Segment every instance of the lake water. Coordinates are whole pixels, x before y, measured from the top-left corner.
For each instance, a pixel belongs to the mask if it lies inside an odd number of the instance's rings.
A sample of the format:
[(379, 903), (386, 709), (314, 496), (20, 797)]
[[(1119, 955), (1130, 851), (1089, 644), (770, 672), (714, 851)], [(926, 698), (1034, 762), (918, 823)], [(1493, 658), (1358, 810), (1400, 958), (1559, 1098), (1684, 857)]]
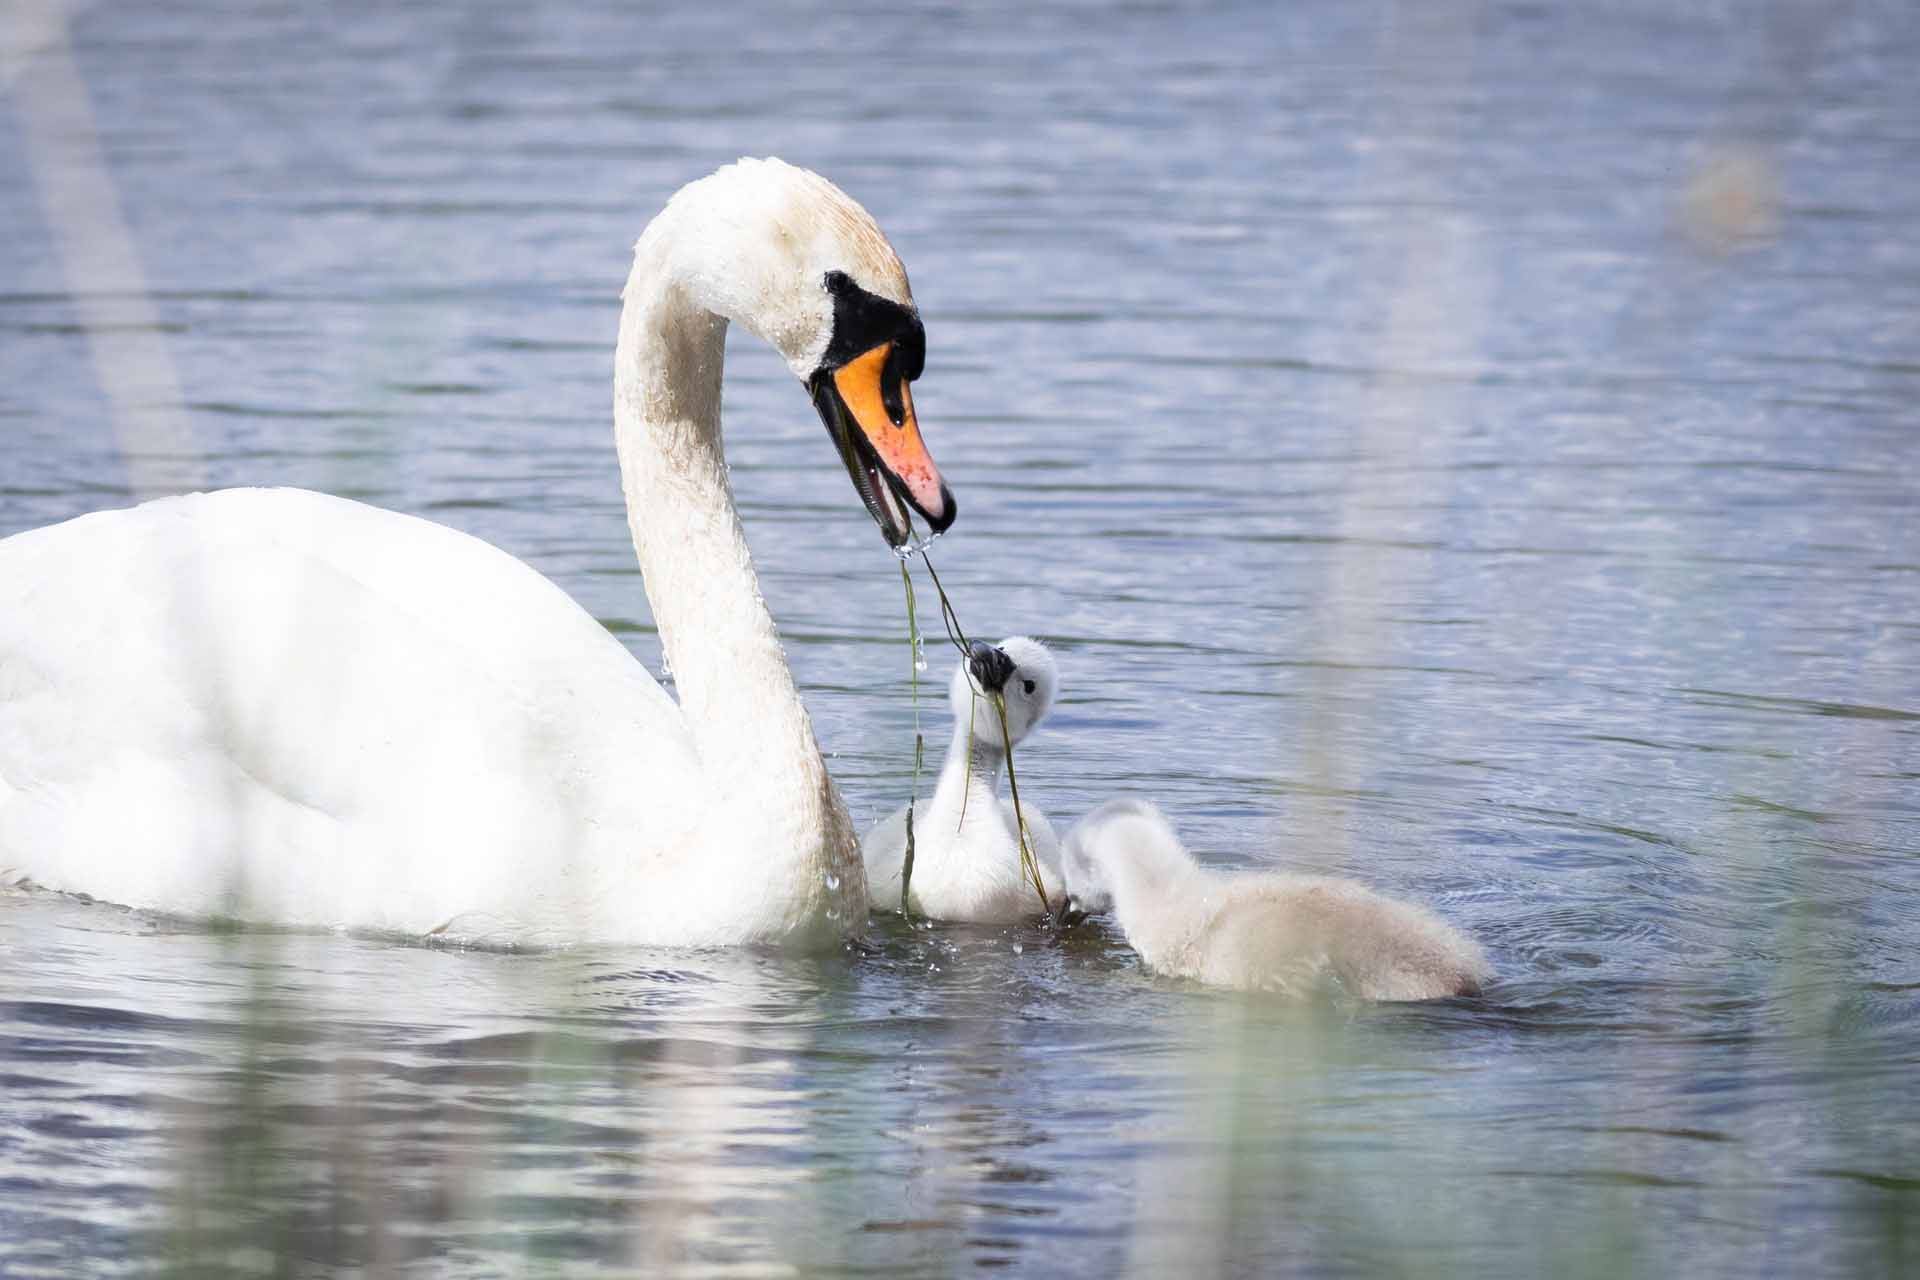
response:
[[(745, 152), (819, 168), (871, 208), (907, 262), (930, 337), (918, 408), (962, 511), (934, 557), (970, 631), (1045, 635), (1061, 657), (1064, 701), (1019, 760), (1023, 796), (1063, 823), (1119, 792), (1154, 797), (1209, 862), (1339, 870), (1432, 905), (1485, 942), (1502, 975), (1484, 1000), (1404, 1008), (1296, 1007), (1219, 996), (1147, 975), (1111, 928), (917, 929), (877, 916), (869, 952), (480, 954), (341, 937), (224, 934), (40, 895), (0, 897), (0, 1274), (839, 1275), (1594, 1275), (1915, 1274), (1920, 1248), (1920, 59), (1912, 6), (1433, 5), (871, 4), (829, 16), (808, 6), (104, 4), (63, 9), (29, 0), (0, 21), (0, 535), (179, 486), (298, 483), (425, 515), (491, 539), (553, 577), (658, 669), (610, 448), (610, 347), (631, 241), (675, 186)], [(763, 582), (842, 789), (863, 823), (906, 799), (913, 728), (899, 575), (801, 392), (775, 356), (743, 336), (729, 355), (729, 451)]]

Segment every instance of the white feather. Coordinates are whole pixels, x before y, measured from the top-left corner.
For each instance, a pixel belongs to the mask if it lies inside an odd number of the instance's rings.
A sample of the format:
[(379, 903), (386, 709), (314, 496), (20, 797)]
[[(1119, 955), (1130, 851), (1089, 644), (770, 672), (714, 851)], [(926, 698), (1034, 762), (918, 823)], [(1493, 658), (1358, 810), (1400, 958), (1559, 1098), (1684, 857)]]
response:
[(1086, 910), (1112, 910), (1129, 943), (1153, 970), (1217, 986), (1302, 995), (1332, 983), (1353, 996), (1375, 1000), (1419, 1000), (1476, 993), (1492, 974), (1479, 945), (1424, 908), (1380, 895), (1356, 881), (1335, 877), (1207, 870), (1198, 865), (1158, 808), (1139, 800), (1119, 798), (1094, 810), (1070, 831), (1063, 854), (1069, 892)]
[(825, 270), (844, 270), (870, 290), (907, 302), (906, 275), (865, 211), (818, 176), (772, 160), (739, 163), (681, 190), (641, 236), (625, 297), (616, 362), (615, 426), (632, 534), (681, 699), (679, 706), (579, 605), (525, 564), (477, 539), (415, 518), (303, 491), (245, 489), (176, 498), (89, 516), (0, 540), (0, 866), (41, 886), (189, 916), (229, 915), (278, 924), (450, 933), (496, 943), (830, 941), (864, 926), (866, 889), (851, 824), (827, 773), (757, 586), (720, 452), (719, 380), (728, 317), (767, 337), (798, 372), (816, 363), (831, 333)]
[[(1006, 755), (998, 713), (987, 696), (976, 692), (962, 660), (949, 685), (949, 704), (955, 718), (954, 734), (931, 798), (914, 813), (915, 858), (909, 886), (909, 903), (915, 911), (934, 919), (982, 923), (1012, 923), (1041, 915), (1041, 900), (1022, 871), (1014, 805), (997, 793)], [(1006, 738), (1015, 746), (1025, 740), (1045, 717), (1058, 690), (1057, 668), (1051, 655), (1038, 641), (1014, 636), (999, 643), (1015, 666), (1003, 694), (1007, 711)], [(882, 908), (898, 907), (906, 843), (906, 809), (904, 805), (870, 830), (861, 844), (874, 904)], [(1057, 835), (1030, 795), (1021, 797), (1031, 845), (1051, 904), (1064, 899)]]

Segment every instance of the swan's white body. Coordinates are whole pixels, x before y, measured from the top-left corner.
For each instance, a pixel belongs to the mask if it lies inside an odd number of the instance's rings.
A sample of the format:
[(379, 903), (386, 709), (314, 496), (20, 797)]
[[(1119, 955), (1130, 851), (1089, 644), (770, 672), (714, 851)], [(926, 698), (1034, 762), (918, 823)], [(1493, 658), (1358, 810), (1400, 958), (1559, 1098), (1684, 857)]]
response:
[[(915, 857), (909, 888), (909, 906), (919, 914), (941, 920), (1002, 924), (1027, 920), (1043, 913), (1037, 893), (1022, 873), (1014, 805), (997, 794), (1006, 756), (999, 717), (989, 697), (975, 691), (965, 660), (960, 661), (950, 684), (949, 701), (956, 720), (954, 735), (931, 799), (914, 811)], [(1050, 708), (1058, 684), (1054, 660), (1043, 646), (1025, 637), (1011, 637), (998, 646), (1014, 664), (1003, 692), (1007, 710), (1007, 738), (1016, 746), (1030, 734)], [(906, 842), (906, 810), (904, 806), (872, 828), (861, 843), (873, 904), (881, 908), (898, 908)], [(1028, 797), (1020, 804), (1051, 907), (1065, 898), (1058, 839), (1052, 825)]]
[(819, 271), (838, 269), (877, 295), (911, 307), (904, 272), (865, 212), (822, 179), (774, 161), (739, 163), (682, 190), (639, 239), (619, 331), (614, 423), (632, 534), (679, 704), (579, 606), (528, 566), (477, 539), (415, 518), (298, 490), (231, 490), (100, 513), (0, 540), (0, 875), (147, 909), (284, 924), (448, 934), (499, 943), (623, 942), (690, 945), (828, 941), (862, 928), (868, 899), (854, 831), (823, 761), (754, 576), (721, 451), (719, 399), (726, 316), (768, 338), (800, 373), (819, 365), (834, 321)]
[(1333, 983), (1350, 995), (1373, 1000), (1410, 1001), (1476, 993), (1492, 974), (1479, 945), (1422, 907), (1388, 898), (1345, 878), (1274, 873), (1229, 873), (1198, 866), (1158, 809), (1142, 801), (1123, 799), (1105, 803), (1072, 828), (1063, 853), (1069, 889), (1077, 903), (1090, 911), (1111, 908), (1128, 941), (1152, 970), (1216, 986), (1304, 995)]

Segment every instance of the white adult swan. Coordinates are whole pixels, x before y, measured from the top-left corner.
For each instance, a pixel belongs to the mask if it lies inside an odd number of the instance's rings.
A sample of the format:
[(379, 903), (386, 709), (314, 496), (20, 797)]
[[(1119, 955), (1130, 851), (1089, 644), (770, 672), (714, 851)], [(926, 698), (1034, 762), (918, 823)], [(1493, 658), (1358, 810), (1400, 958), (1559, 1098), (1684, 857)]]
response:
[[(984, 923), (1013, 923), (1041, 915), (1041, 903), (1030, 881), (1022, 875), (1014, 805), (996, 795), (1008, 745), (1019, 745), (1045, 717), (1057, 692), (1057, 667), (1048, 649), (1028, 637), (1009, 637), (997, 647), (976, 641), (968, 658), (957, 663), (948, 698), (957, 725), (931, 800), (914, 811), (915, 859), (909, 887), (909, 906), (935, 919)], [(891, 909), (899, 905), (906, 839), (906, 810), (904, 806), (871, 829), (861, 844), (874, 905)], [(1057, 837), (1048, 819), (1028, 800), (1022, 800), (1031, 846), (1052, 906), (1065, 900)], [(1008, 715), (1004, 742), (998, 713), (988, 695), (998, 692)]]
[(1477, 993), (1492, 974), (1479, 945), (1423, 908), (1381, 895), (1351, 879), (1281, 873), (1212, 871), (1199, 866), (1157, 807), (1126, 797), (1101, 805), (1070, 830), (1062, 855), (1074, 904), (1089, 912), (1111, 908), (1128, 941), (1150, 969), (1212, 985), (1301, 995), (1333, 982), (1353, 997), (1403, 1002)]
[(771, 343), (806, 383), (865, 503), (891, 543), (907, 538), (910, 506), (936, 531), (951, 523), (955, 505), (920, 439), (907, 383), (920, 374), (925, 340), (902, 265), (867, 212), (823, 178), (773, 159), (732, 165), (679, 191), (638, 240), (619, 327), (613, 416), (630, 529), (679, 705), (579, 605), (521, 561), (473, 537), (407, 515), (295, 490), (228, 490), (96, 514), (0, 540), (0, 878), (188, 916), (469, 937), (496, 943), (819, 944), (863, 928), (868, 898), (854, 830), (826, 769), (755, 577), (724, 464), (719, 416), (724, 334), (733, 319)]

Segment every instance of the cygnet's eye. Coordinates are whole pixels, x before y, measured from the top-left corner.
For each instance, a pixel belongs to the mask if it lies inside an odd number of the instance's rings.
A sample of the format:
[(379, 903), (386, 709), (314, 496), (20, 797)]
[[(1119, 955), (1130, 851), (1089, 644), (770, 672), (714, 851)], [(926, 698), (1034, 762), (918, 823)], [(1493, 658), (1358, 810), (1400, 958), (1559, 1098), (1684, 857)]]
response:
[(1026, 679), (1022, 681), (1024, 691), (1027, 695), (1031, 695), (1035, 692), (1036, 684), (1032, 679)]

